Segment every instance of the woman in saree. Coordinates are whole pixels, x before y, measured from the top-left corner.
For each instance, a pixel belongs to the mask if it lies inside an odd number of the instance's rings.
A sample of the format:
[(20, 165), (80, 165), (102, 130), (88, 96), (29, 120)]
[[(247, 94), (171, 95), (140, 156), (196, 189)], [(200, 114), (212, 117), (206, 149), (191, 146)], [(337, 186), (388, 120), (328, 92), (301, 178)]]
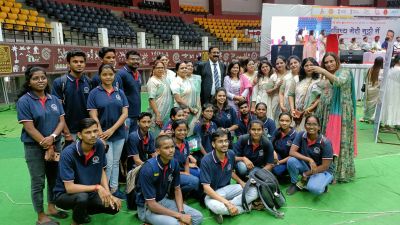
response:
[(294, 108), (293, 101), (290, 105), (289, 98), (289, 92), (291, 91), (293, 92), (299, 80), (299, 75), (301, 67), (301, 65), (300, 67), (301, 62), (300, 58), (294, 55), (290, 56), (288, 60), (289, 64), (290, 72), (286, 74), (283, 78), (283, 83), (279, 91), (279, 96), (280, 108), (281, 112), (289, 112), (290, 109)]
[(272, 99), (272, 107), (269, 109), (272, 110), (272, 115), (274, 116), (270, 117), (275, 121), (278, 121), (278, 118), (281, 111), (280, 106), (280, 101), (279, 92), (280, 88), (283, 83), (284, 77), (289, 75), (287, 74), (291, 73), (287, 70), (287, 59), (283, 56), (279, 55), (275, 61), (275, 72), (272, 76), (271, 74), (271, 80), (275, 83), (274, 88), (276, 88), (276, 90), (271, 97)]
[[(251, 107), (251, 112), (254, 113), (256, 104), (263, 102), (266, 104), (268, 109), (272, 109), (272, 96), (276, 90), (276, 88), (274, 89), (275, 84), (274, 83), (271, 78), (271, 77), (274, 72), (273, 67), (271, 63), (267, 61), (261, 61), (259, 64), (258, 68), (257, 81), (253, 88)], [(273, 118), (273, 115), (272, 110), (268, 110), (267, 113), (267, 117), (269, 118)]]
[(296, 86), (294, 91), (289, 91), (289, 102), (295, 107), (291, 109), (291, 114), (294, 119), (297, 130), (304, 130), (304, 125), (305, 117), (312, 114), (316, 109), (318, 105), (320, 96), (320, 90), (317, 85), (320, 80), (319, 78), (320, 74), (311, 72), (311, 66), (318, 66), (317, 62), (314, 58), (310, 57), (309, 58), (305, 58), (302, 62), (300, 71), (299, 82)]
[(172, 106), (173, 100), (170, 88), (166, 78), (165, 71), (165, 66), (163, 62), (159, 60), (156, 60), (153, 66), (152, 75), (148, 81), (147, 88), (149, 96), (149, 110), (152, 114), (153, 122), (151, 130), (156, 137), (160, 132), (162, 127), (166, 124), (169, 119), (169, 112)]
[[(356, 116), (356, 103), (354, 83), (354, 79), (352, 74), (349, 70), (341, 68), (339, 59), (336, 54), (327, 52), (323, 58), (321, 67), (315, 66), (311, 68), (312, 72), (318, 73), (331, 83), (333, 88), (329, 107), (324, 107), (329, 109), (328, 111), (324, 111), (327, 115), (319, 114), (320, 118), (327, 119), (325, 134), (332, 143), (333, 151), (335, 156), (334, 163), (336, 167), (335, 174), (335, 178), (337, 182), (349, 182), (355, 179), (355, 171), (354, 158), (357, 154), (357, 144), (356, 125), (355, 120)], [(322, 100), (319, 104), (323, 104)]]
[[(192, 92), (190, 101), (188, 105), (193, 107), (194, 108), (198, 111), (202, 110), (201, 109), (200, 93), (201, 87), (201, 76), (196, 74), (193, 74), (194, 69), (193, 64), (191, 61), (185, 61), (188, 70), (187, 77), (189, 79), (190, 83), (192, 86)], [(188, 123), (189, 129), (188, 136), (190, 136), (193, 134), (193, 130), (195, 126), (196, 121), (198, 121), (201, 115), (201, 113), (197, 113), (192, 116), (192, 118), (188, 117), (191, 119)]]

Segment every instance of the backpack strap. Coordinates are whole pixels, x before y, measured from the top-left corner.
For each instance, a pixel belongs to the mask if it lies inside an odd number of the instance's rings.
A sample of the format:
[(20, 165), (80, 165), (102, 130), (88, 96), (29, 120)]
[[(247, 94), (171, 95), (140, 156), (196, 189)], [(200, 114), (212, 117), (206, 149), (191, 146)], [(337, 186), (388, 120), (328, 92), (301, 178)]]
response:
[(242, 205), (245, 211), (249, 212), (250, 210), (249, 204), (247, 202), (246, 198), (246, 194), (249, 189), (251, 184), (250, 179), (246, 182), (246, 183), (243, 189), (242, 194)]
[(68, 77), (67, 79), (67, 74), (65, 74), (60, 77), (61, 81), (61, 90), (63, 104), (65, 101), (65, 92), (67, 81)]

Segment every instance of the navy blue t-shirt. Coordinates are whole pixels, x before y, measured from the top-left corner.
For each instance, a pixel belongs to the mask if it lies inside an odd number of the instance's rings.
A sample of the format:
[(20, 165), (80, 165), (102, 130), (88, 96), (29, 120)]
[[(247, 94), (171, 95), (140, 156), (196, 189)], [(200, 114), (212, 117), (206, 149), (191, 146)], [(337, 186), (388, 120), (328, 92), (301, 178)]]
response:
[(234, 150), (236, 154), (236, 156), (241, 157), (245, 157), (249, 159), (254, 165), (254, 166), (262, 168), (267, 164), (273, 164), (274, 160), (273, 151), (273, 147), (271, 143), (267, 138), (263, 137), (262, 137), (258, 146), (254, 146), (251, 139), (249, 134), (245, 134), (245, 135), (240, 136), (238, 140), (234, 145)]
[(146, 161), (140, 170), (139, 175), (138, 182), (136, 188), (135, 187), (137, 196), (136, 200), (137, 206), (144, 208), (145, 200), (150, 200), (155, 199), (157, 202), (163, 199), (169, 192), (174, 190), (174, 188), (180, 186), (180, 176), (179, 165), (173, 160), (170, 161), (168, 165), (164, 165), (161, 160), (159, 155)]
[[(123, 107), (129, 107), (128, 102), (125, 95), (123, 91), (115, 87), (113, 91), (109, 94), (102, 86), (98, 86), (90, 92), (89, 97), (87, 103), (87, 110), (97, 110), (98, 114), (98, 118), (100, 122), (102, 130), (105, 131), (113, 126), (118, 120), (122, 113)], [(126, 135), (126, 129), (123, 123), (113, 134), (108, 140), (113, 141), (117, 140), (124, 139)]]
[(226, 154), (226, 163), (223, 167), (223, 163), (217, 158), (215, 150), (205, 155), (201, 161), (200, 178), (200, 184), (210, 184), (211, 188), (215, 190), (229, 185), (232, 177), (232, 173), (236, 165), (235, 158), (235, 153), (230, 149)]
[(228, 128), (234, 125), (237, 125), (238, 123), (237, 114), (235, 110), (232, 107), (228, 106), (221, 110), (217, 110), (217, 112), (215, 112), (213, 117), (212, 120), (216, 124), (218, 128)]
[(103, 142), (98, 139), (95, 144), (93, 150), (94, 151), (90, 158), (86, 159), (86, 157), (83, 152), (80, 141), (77, 141), (66, 147), (61, 153), (59, 164), (59, 169), (55, 187), (53, 193), (54, 191), (55, 196), (59, 196), (60, 194), (67, 193), (63, 182), (74, 182), (75, 184), (90, 185), (95, 185), (101, 183), (102, 173), (103, 169), (105, 169), (107, 162), (105, 154), (105, 150)]
[[(312, 158), (316, 164), (318, 166), (322, 165), (322, 160), (325, 159), (333, 159), (333, 151), (331, 143), (329, 139), (322, 135), (319, 135), (315, 142), (311, 143), (307, 138), (307, 133), (306, 131), (302, 131), (297, 134), (296, 137), (293, 142), (293, 145), (299, 147), (299, 152), (303, 155)], [(331, 162), (328, 172), (333, 173), (334, 172), (333, 163)]]
[[(208, 126), (207, 127), (204, 123), (203, 125), (203, 119), (200, 119), (200, 120), (196, 122), (195, 127), (194, 125), (193, 135), (196, 135), (200, 140), (201, 138), (201, 143), (204, 149), (207, 153), (211, 152), (213, 149), (211, 142), (212, 142), (212, 133), (216, 131), (218, 129), (217, 128), (216, 124), (212, 121), (210, 121)], [(204, 125), (204, 129), (203, 127)]]
[(280, 128), (274, 132), (272, 139), (272, 143), (275, 151), (278, 155), (279, 157), (279, 159), (283, 159), (289, 156), (290, 149), (293, 142), (297, 134), (296, 130), (293, 128), (285, 135), (283, 137), (283, 134)]
[(141, 90), (142, 78), (138, 71), (137, 74), (137, 79), (136, 79), (133, 71), (126, 65), (118, 71), (116, 75), (116, 76), (121, 77), (120, 78), (122, 82), (122, 86), (126, 96), (129, 104), (128, 117), (131, 118), (138, 117), (141, 111), (141, 95), (140, 97)]
[(175, 143), (175, 147), (174, 158), (176, 162), (178, 162), (180, 169), (180, 171), (184, 171), (185, 169), (185, 165), (189, 155), (190, 155), (189, 143), (185, 140), (182, 144), (182, 148)]
[(266, 118), (265, 122), (264, 120), (264, 126), (263, 124), (264, 129), (264, 133), (267, 134), (268, 138), (271, 140), (272, 137), (276, 129), (276, 126), (274, 120), (270, 119), (271, 118)]
[(135, 131), (129, 134), (127, 143), (127, 147), (128, 157), (132, 157), (135, 155), (139, 155), (140, 160), (144, 162), (150, 158), (151, 158), (151, 153), (152, 155), (155, 151), (155, 140), (151, 132), (148, 132), (147, 137), (144, 137), (139, 130), (140, 128)]
[[(71, 75), (67, 73), (66, 79), (62, 76), (55, 79), (53, 83), (52, 94), (61, 100), (65, 111), (65, 120), (68, 127), (71, 133), (77, 133), (79, 130), (79, 122), (83, 119), (89, 117), (88, 112), (86, 107), (87, 103), (88, 96), (91, 88), (91, 81), (84, 75), (77, 79)], [(65, 84), (63, 89), (63, 83), (65, 80)]]
[[(64, 111), (59, 99), (55, 96), (48, 94), (46, 96), (46, 100), (43, 106), (38, 97), (32, 92), (28, 92), (19, 99), (16, 104), (18, 121), (21, 123), (25, 121), (32, 121), (36, 129), (45, 137), (49, 136), (53, 133), (60, 121), (60, 116), (64, 116)], [(21, 135), (21, 141), (25, 143), (33, 143), (37, 142), (23, 129)]]
[(248, 133), (248, 126), (253, 119), (255, 119), (255, 117), (248, 114), (247, 116), (247, 120), (241, 117), (238, 118), (238, 129), (235, 130), (235, 134), (238, 138), (240, 136)]

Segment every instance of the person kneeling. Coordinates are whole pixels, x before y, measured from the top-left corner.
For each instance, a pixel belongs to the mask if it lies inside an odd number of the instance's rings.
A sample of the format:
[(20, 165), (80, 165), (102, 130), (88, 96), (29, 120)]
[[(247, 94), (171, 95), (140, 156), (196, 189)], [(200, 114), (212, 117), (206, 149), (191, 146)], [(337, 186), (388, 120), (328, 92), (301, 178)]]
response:
[(249, 134), (245, 134), (239, 137), (238, 142), (234, 146), (234, 150), (236, 154), (237, 168), (237, 172), (240, 178), (244, 179), (251, 172), (255, 172), (259, 169), (263, 168), (267, 170), (271, 171), (274, 165), (274, 152), (273, 147), (271, 143), (268, 138), (264, 135), (263, 122), (259, 120), (252, 120), (249, 125)]
[[(242, 206), (242, 194), (245, 183), (238, 177), (234, 171), (235, 165), (235, 153), (228, 149), (229, 141), (227, 133), (220, 128), (212, 134), (212, 145), (214, 150), (203, 157), (201, 164), (200, 181), (206, 194), (205, 200), (205, 204), (215, 215), (216, 220), (220, 225), (223, 221), (223, 215), (229, 215), (234, 216), (242, 213), (245, 211)], [(248, 203), (250, 203), (258, 198), (258, 193), (256, 187), (251, 186), (246, 194), (246, 199)], [(230, 184), (231, 178), (235, 179), (238, 184)]]
[[(320, 123), (318, 118), (314, 116), (308, 116), (305, 121), (305, 127), (306, 131), (299, 132), (294, 140), (289, 153), (291, 157), (288, 159), (287, 166), (291, 179), (292, 185), (287, 189), (287, 194), (291, 195), (304, 188), (314, 194), (319, 195), (327, 191), (328, 185), (333, 179), (333, 152), (331, 142), (321, 134), (319, 134), (320, 128)], [(298, 176), (301, 175), (302, 179), (298, 182)]]
[[(159, 135), (156, 140), (156, 151), (159, 156), (147, 160), (140, 169), (138, 181), (136, 188), (137, 197), (136, 198), (138, 216), (141, 221), (154, 225), (191, 224), (196, 225), (201, 224), (203, 217), (199, 211), (183, 204), (183, 199), (180, 184), (180, 172), (179, 163), (174, 160), (175, 145), (171, 137), (167, 135)], [(175, 199), (169, 199), (173, 196), (170, 194), (174, 194)]]
[(113, 196), (110, 192), (107, 177), (105, 171), (107, 163), (105, 152), (105, 144), (98, 138), (99, 130), (97, 122), (89, 117), (80, 121), (80, 128), (77, 134), (79, 138), (75, 143), (70, 145), (63, 150), (59, 162), (59, 172), (54, 190), (56, 206), (63, 209), (73, 209), (73, 225), (87, 223), (91, 222), (89, 215), (102, 213), (113, 214), (118, 213), (121, 207), (121, 200)]

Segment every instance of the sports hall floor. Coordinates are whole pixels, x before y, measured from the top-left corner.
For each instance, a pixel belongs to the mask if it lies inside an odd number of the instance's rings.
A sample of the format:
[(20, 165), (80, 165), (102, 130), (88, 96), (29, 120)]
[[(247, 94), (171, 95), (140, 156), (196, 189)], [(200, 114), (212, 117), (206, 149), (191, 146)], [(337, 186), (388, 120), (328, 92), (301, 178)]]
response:
[[(285, 214), (284, 219), (276, 219), (263, 211), (256, 211), (232, 218), (224, 217), (224, 224), (229, 225), (237, 224), (260, 225), (266, 224), (305, 225), (356, 224), (370, 225), (385, 224), (391, 225), (400, 224), (400, 146), (384, 144), (375, 144), (373, 140), (373, 125), (359, 123), (357, 128), (358, 136), (359, 155), (356, 159), (357, 179), (353, 183), (330, 185), (329, 193), (316, 197), (306, 192), (297, 193), (293, 196), (287, 196), (287, 205), (282, 209)], [(28, 170), (24, 160), (23, 147), (19, 138), (21, 127), (17, 122), (15, 109), (6, 110), (4, 106), (0, 113), (0, 224), (9, 225), (27, 225), (35, 223), (36, 217), (30, 199), (30, 187)], [(92, 216), (92, 224), (128, 224), (132, 225), (141, 224), (137, 218), (134, 211), (126, 211), (125, 203), (122, 211), (115, 216), (101, 215)], [(189, 200), (190, 205), (201, 210), (205, 218), (203, 224), (209, 225), (216, 224), (208, 210), (200, 207), (198, 203)], [(381, 134), (383, 140), (396, 142), (395, 135)], [(147, 97), (144, 93), (142, 97), (142, 110), (147, 109)], [(63, 225), (71, 224), (71, 216), (67, 219), (59, 221)], [(285, 191), (287, 184), (282, 186), (282, 190)], [(362, 109), (358, 108), (358, 117)]]

